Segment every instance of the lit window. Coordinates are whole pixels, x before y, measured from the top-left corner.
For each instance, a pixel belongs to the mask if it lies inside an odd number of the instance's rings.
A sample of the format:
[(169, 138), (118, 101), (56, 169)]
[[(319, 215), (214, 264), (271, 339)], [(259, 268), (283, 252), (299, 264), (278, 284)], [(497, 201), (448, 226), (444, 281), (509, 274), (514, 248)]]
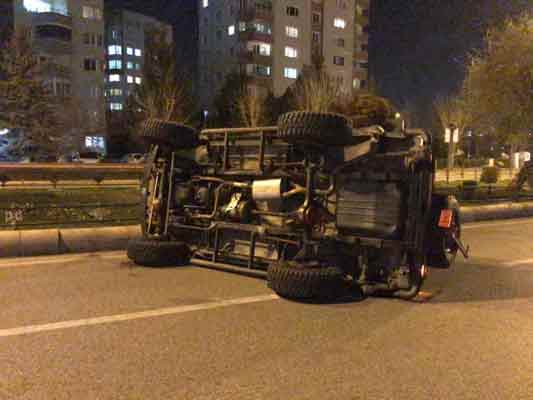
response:
[(345, 42), (344, 38), (337, 38), (337, 46), (340, 47), (345, 47)]
[(259, 43), (261, 44), (254, 45), (252, 50), (255, 54), (259, 54), (265, 56), (270, 56), (271, 54), (271, 45), (266, 43)]
[(202, 4), (203, 8), (207, 8), (209, 5), (209, 0), (202, 0)]
[(285, 69), (284, 67), (284, 77), (286, 78), (293, 79), (297, 79), (298, 75), (298, 70), (295, 68), (290, 68), (286, 67)]
[(286, 9), (286, 11), (287, 15), (292, 16), (298, 17), (299, 11), (297, 7), (289, 6)]
[(294, 38), (298, 38), (298, 33), (299, 33), (297, 28), (292, 26), (286, 26), (286, 36)]
[(135, 65), (135, 69), (138, 70), (142, 69), (141, 68), (141, 64), (140, 63), (136, 63)]
[(336, 65), (343, 66), (344, 64), (344, 57), (336, 56), (334, 56), (333, 61), (334, 64)]
[(134, 49), (131, 47), (127, 47), (126, 50), (127, 55), (133, 55), (134, 53)]
[(41, 13), (51, 12), (51, 4), (42, 0), (24, 0), (23, 3), (24, 8), (28, 11), (32, 12)]
[(127, 69), (134, 69), (134, 63), (130, 61), (128, 61), (127, 64)]
[(121, 80), (121, 76), (118, 74), (112, 74), (110, 75), (109, 76), (109, 82), (120, 82)]
[(98, 20), (101, 20), (102, 18), (102, 13), (101, 9), (97, 8), (94, 8), (94, 18)]
[(240, 29), (238, 30), (242, 32), (246, 30), (246, 23), (244, 22), (239, 22), (238, 28)]
[(141, 57), (142, 55), (142, 50), (140, 49), (135, 49), (135, 56)]
[(228, 35), (231, 36), (235, 34), (235, 25), (230, 25), (228, 28)]
[(120, 60), (109, 60), (108, 63), (108, 68), (111, 69), (121, 69), (122, 67), (122, 61)]
[(94, 7), (84, 6), (82, 8), (82, 14), (83, 18), (88, 19), (93, 19), (94, 17)]
[(85, 146), (88, 148), (104, 151), (105, 151), (105, 141), (104, 137), (100, 136), (86, 136), (85, 139)]
[(298, 51), (297, 49), (292, 47), (286, 46), (285, 49), (285, 56), (289, 58), (297, 58), (298, 56)]
[(360, 89), (361, 87), (361, 82), (358, 78), (354, 78), (353, 81), (353, 88), (356, 89)]
[(129, 75), (127, 77), (127, 83), (134, 83), (134, 77)]
[(121, 55), (122, 53), (122, 47), (118, 45), (112, 45), (108, 46), (108, 54), (111, 55)]
[(342, 29), (345, 29), (346, 25), (346, 21), (344, 19), (340, 18), (335, 18), (334, 21), (334, 27)]
[(122, 96), (122, 89), (117, 88), (113, 88), (109, 90), (110, 97), (111, 96)]
[(142, 78), (140, 77), (136, 77), (135, 79), (135, 83), (137, 84), (141, 84), (142, 82)]

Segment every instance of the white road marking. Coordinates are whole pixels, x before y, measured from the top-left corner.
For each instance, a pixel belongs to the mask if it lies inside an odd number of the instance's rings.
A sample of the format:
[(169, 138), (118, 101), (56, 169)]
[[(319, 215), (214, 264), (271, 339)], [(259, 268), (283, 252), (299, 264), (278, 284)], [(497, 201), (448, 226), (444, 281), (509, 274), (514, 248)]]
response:
[(33, 325), (21, 327), (0, 330), (0, 337), (11, 337), (58, 330), (80, 327), (85, 327), (120, 322), (151, 318), (170, 315), (174, 315), (192, 312), (253, 303), (265, 302), (279, 299), (279, 296), (273, 294), (224, 300), (200, 304), (172, 307), (132, 313), (98, 317), (37, 325)]
[(523, 225), (529, 225), (533, 224), (533, 219), (526, 219), (524, 220), (520, 219), (510, 221), (502, 222), (496, 222), (472, 223), (466, 224), (461, 227), (462, 230), (475, 229), (479, 228), (494, 227), (506, 226)]
[(504, 262), (503, 265), (506, 266), (510, 267), (515, 266), (527, 264), (533, 264), (533, 258), (529, 258), (529, 259), (516, 260), (514, 261)]
[(15, 258), (0, 260), (0, 270), (18, 267), (28, 267), (40, 265), (60, 264), (83, 260), (87, 258), (102, 259), (118, 259), (126, 257), (124, 250), (119, 252), (86, 253), (64, 256), (66, 255), (43, 257)]

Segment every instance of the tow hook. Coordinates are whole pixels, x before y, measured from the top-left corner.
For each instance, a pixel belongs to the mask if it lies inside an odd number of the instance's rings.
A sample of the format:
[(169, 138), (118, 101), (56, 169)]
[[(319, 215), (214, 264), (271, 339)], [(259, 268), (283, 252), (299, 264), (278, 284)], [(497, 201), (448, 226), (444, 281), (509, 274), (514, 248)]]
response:
[(467, 244), (466, 248), (465, 245), (462, 243), (461, 239), (456, 237), (455, 233), (452, 233), (452, 238), (457, 245), (459, 250), (460, 250), (465, 259), (468, 259), (469, 257), (469, 252), (470, 248)]

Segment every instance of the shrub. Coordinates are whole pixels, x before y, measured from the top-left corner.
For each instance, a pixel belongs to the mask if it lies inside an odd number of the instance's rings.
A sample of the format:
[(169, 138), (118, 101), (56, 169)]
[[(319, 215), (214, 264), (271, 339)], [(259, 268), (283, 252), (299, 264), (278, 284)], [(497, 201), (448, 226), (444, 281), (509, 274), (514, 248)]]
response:
[(486, 167), (482, 169), (481, 179), (480, 177), (481, 182), (488, 184), (494, 184), (498, 182), (499, 178), (500, 170), (496, 167)]

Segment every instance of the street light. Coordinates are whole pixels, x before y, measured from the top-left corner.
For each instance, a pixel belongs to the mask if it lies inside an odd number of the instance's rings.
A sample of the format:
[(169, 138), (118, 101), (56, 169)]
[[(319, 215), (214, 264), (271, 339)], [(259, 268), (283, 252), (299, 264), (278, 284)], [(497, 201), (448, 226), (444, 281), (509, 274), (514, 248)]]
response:
[(450, 171), (454, 166), (454, 158), (455, 144), (459, 142), (459, 129), (453, 124), (449, 124), (449, 127), (445, 129), (445, 143), (448, 143), (448, 147), (447, 170), (447, 183), (449, 183), (449, 177)]

